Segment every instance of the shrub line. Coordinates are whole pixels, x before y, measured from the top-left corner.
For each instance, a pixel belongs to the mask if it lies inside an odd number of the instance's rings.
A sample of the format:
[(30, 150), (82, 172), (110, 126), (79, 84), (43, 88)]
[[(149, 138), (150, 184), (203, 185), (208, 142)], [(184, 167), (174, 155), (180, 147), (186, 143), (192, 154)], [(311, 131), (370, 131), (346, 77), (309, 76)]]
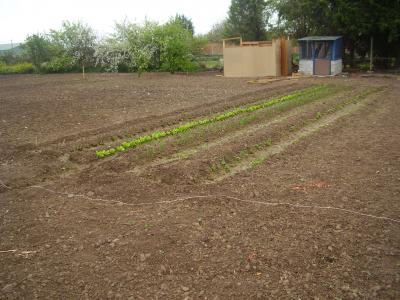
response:
[(122, 152), (128, 149), (137, 147), (139, 145), (147, 143), (151, 141), (178, 134), (193, 128), (225, 120), (244, 113), (249, 113), (278, 104), (279, 103), (289, 101), (305, 95), (320, 91), (326, 89), (328, 85), (318, 85), (291, 94), (265, 101), (263, 103), (246, 107), (239, 107), (224, 113), (212, 117), (186, 123), (170, 130), (164, 131), (157, 131), (149, 135), (142, 136), (132, 140), (124, 142), (120, 145), (114, 148), (96, 151), (97, 158), (102, 158), (113, 155), (119, 152)]

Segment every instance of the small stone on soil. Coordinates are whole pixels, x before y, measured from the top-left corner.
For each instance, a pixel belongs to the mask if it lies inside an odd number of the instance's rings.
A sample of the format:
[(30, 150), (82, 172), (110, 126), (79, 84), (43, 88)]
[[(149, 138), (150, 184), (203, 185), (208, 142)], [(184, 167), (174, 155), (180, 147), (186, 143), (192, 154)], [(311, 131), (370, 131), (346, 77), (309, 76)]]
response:
[(169, 286), (165, 283), (162, 283), (161, 285), (161, 289), (166, 290), (168, 287)]

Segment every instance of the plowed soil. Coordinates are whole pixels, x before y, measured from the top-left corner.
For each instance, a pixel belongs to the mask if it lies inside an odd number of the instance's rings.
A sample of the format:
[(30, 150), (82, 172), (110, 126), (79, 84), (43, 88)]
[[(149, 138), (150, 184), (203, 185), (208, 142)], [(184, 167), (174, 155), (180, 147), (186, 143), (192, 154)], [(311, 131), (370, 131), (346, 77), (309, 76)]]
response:
[[(84, 81), (77, 74), (61, 75), (0, 77), (0, 299), (310, 299), (400, 299), (400, 81), (396, 78), (369, 77), (303, 78), (263, 84), (250, 84), (244, 79), (230, 79), (208, 74), (187, 75), (146, 74), (140, 78), (133, 75), (90, 74)], [(227, 111), (235, 107), (255, 104), (323, 83), (328, 87), (326, 92), (313, 95), (306, 101), (274, 106), (158, 140), (103, 159), (96, 158), (96, 150), (113, 147), (135, 137)]]

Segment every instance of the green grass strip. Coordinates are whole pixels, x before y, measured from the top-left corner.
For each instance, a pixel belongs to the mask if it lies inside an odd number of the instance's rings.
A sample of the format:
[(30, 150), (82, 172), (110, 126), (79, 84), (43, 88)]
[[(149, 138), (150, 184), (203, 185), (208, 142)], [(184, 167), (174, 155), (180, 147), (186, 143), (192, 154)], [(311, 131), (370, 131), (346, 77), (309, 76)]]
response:
[(105, 150), (100, 150), (96, 152), (97, 158), (102, 158), (116, 154), (116, 153), (126, 151), (127, 149), (134, 148), (140, 145), (169, 136), (175, 135), (189, 130), (193, 128), (225, 120), (244, 113), (249, 113), (284, 102), (293, 100), (303, 96), (327, 89), (327, 85), (319, 85), (310, 87), (291, 94), (271, 99), (259, 104), (246, 107), (239, 107), (216, 116), (186, 123), (170, 130), (166, 131), (158, 131), (148, 135), (142, 136), (132, 140), (123, 143), (117, 147)]

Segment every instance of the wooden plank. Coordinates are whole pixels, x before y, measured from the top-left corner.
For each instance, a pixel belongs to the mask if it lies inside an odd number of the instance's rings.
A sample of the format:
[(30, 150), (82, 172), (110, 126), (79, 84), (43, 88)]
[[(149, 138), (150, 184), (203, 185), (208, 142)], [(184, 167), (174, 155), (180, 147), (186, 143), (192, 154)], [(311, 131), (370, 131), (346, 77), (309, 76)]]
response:
[(280, 46), (281, 50), (280, 52), (281, 56), (280, 58), (281, 72), (281, 76), (288, 76), (288, 66), (287, 47), (287, 41), (285, 38), (281, 38), (280, 41)]

